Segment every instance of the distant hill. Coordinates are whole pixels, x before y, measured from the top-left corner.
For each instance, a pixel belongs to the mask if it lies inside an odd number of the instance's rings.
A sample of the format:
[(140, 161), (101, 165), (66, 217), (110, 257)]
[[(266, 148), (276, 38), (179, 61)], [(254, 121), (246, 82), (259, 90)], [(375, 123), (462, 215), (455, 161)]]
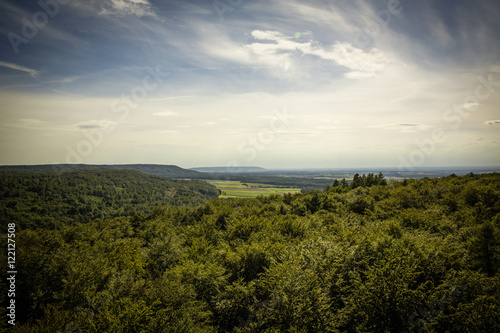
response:
[(196, 179), (205, 178), (204, 175), (199, 172), (194, 170), (184, 169), (175, 165), (168, 165), (146, 164), (132, 164), (128, 165), (112, 165), (109, 167), (116, 169), (121, 169), (134, 170), (157, 176), (173, 178), (183, 178)]
[(9, 223), (13, 222), (22, 229), (33, 229), (42, 228), (53, 229), (78, 222), (86, 223), (99, 219), (133, 215), (139, 212), (147, 213), (156, 206), (195, 206), (219, 196), (219, 191), (213, 186), (201, 180), (176, 180), (147, 174), (133, 170), (81, 170), (60, 173), (50, 172), (6, 172), (0, 173), (0, 220)]
[(264, 168), (253, 166), (247, 166), (245, 167), (201, 167), (191, 168), (188, 170), (198, 171), (196, 172), (213, 173), (244, 173), (263, 172), (268, 171)]
[(91, 170), (133, 170), (142, 172), (147, 174), (177, 179), (199, 179), (206, 178), (204, 175), (197, 171), (184, 169), (174, 165), (142, 164), (101, 165), (73, 164), (59, 164), (57, 165), (30, 165), (8, 166), (0, 166), (0, 173), (23, 172), (47, 172), (54, 171), (59, 173), (64, 172), (69, 172)]

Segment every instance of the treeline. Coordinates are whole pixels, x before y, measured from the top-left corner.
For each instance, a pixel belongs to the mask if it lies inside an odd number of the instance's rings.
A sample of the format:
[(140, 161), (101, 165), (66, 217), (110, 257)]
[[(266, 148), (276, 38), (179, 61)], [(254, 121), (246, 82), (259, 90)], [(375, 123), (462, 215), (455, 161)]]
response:
[(8, 223), (13, 222), (21, 229), (44, 228), (53, 229), (77, 222), (85, 223), (99, 219), (107, 219), (120, 216), (129, 216), (139, 212), (149, 212), (152, 208), (161, 205), (181, 206), (185, 205), (194, 206), (218, 197), (218, 191), (214, 186), (202, 181), (188, 181), (168, 179), (128, 170), (89, 170), (72, 172), (30, 172), (0, 173), (0, 216), (1, 220)]
[(353, 180), (349, 183), (345, 178), (340, 181), (336, 179), (331, 186), (327, 184), (326, 191), (330, 191), (331, 188), (338, 192), (339, 189), (354, 189), (360, 187), (368, 187), (380, 185), (382, 186), (387, 185), (387, 182), (381, 171), (376, 177), (372, 172), (367, 175), (363, 174), (361, 177), (357, 172), (353, 177)]
[[(16, 246), (18, 253), (16, 298), (18, 321), (12, 332), (418, 332), (500, 332), (500, 174), (489, 174), (404, 181), (337, 191), (338, 187), (292, 195), (275, 195), (252, 199), (213, 200), (196, 207), (159, 207), (146, 214), (68, 226), (60, 230), (26, 230), (16, 233)], [(2, 290), (6, 290), (6, 278), (1, 276)]]

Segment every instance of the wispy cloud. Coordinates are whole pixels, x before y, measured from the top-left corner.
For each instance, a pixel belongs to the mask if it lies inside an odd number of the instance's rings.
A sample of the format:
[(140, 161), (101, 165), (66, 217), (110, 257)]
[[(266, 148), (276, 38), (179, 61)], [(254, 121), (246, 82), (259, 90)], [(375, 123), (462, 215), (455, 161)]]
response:
[(153, 113), (154, 116), (167, 117), (168, 117), (178, 116), (178, 114), (172, 111), (162, 111), (164, 112), (159, 112)]
[(351, 71), (345, 74), (345, 77), (355, 79), (364, 78), (374, 76), (378, 72), (383, 70), (390, 61), (386, 54), (380, 50), (375, 48), (367, 52), (353, 46), (352, 44), (344, 42), (337, 42), (328, 50), (319, 47), (317, 48), (311, 48), (304, 53), (316, 55), (324, 59), (332, 61), (339, 65), (351, 70)]
[(134, 15), (140, 17), (146, 16), (157, 17), (156, 13), (154, 11), (150, 2), (146, 0), (112, 0), (108, 1), (104, 1), (101, 8), (100, 15), (119, 15), (117, 16)]
[(476, 108), (480, 106), (480, 103), (465, 103), (461, 105), (461, 107), (467, 109)]
[(37, 78), (40, 72), (40, 71), (29, 68), (15, 64), (2, 61), (0, 61), (0, 66), (11, 69), (28, 73), (29, 74), (34, 78)]
[(198, 125), (201, 127), (208, 127), (213, 126), (217, 124), (216, 122), (208, 121), (210, 122), (205, 122)]
[(76, 132), (92, 130), (99, 129), (107, 129), (113, 126), (116, 126), (117, 123), (112, 121), (106, 120), (95, 120), (83, 122), (73, 123), (68, 123), (52, 122), (34, 118), (23, 118), (10, 122), (2, 123), (2, 127), (7, 128), (12, 128), (25, 130), (30, 131), (45, 131), (52, 132), (56, 131), (71, 132)]
[(288, 37), (277, 31), (268, 31), (254, 30), (251, 34), (257, 41), (245, 46), (257, 60), (268, 65), (282, 65), (286, 66), (286, 60), (290, 58), (293, 53), (299, 53), (299, 56), (312, 55), (332, 62), (349, 70), (344, 77), (355, 79), (359, 79), (373, 76), (384, 68), (390, 60), (382, 51), (375, 48), (367, 52), (360, 49), (347, 42), (336, 42), (330, 46), (324, 47), (316, 41), (312, 40), (305, 42), (294, 40), (295, 37)]
[(416, 123), (398, 123), (394, 124), (385, 124), (370, 126), (372, 128), (387, 130), (391, 130), (398, 131), (402, 133), (411, 133), (429, 130), (433, 127), (432, 126), (424, 124)]
[[(314, 35), (308, 35), (309, 39), (305, 40), (294, 35), (288, 36), (278, 30), (254, 30), (249, 32), (253, 39), (246, 43), (240, 43), (222, 34), (217, 40), (210, 40), (204, 46), (205, 51), (215, 57), (226, 61), (230, 61), (254, 67), (263, 67), (267, 69), (269, 74), (279, 78), (285, 78), (289, 80), (302, 81), (307, 78), (309, 80), (311, 66), (317, 67), (321, 65), (332, 67), (331, 73), (337, 72), (342, 73), (345, 78), (354, 79), (362, 79), (372, 77), (383, 71), (392, 60), (388, 54), (380, 49), (374, 48), (366, 51), (356, 47), (351, 42), (343, 41), (334, 41), (328, 44), (322, 43), (314, 39)], [(285, 76), (284, 72), (289, 72)]]

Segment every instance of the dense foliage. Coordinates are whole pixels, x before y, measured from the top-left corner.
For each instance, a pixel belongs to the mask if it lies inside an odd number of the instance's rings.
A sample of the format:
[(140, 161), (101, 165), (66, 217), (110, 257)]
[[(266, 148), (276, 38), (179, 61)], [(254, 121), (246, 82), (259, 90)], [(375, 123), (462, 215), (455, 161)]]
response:
[(175, 180), (144, 174), (136, 171), (122, 170), (88, 170), (71, 172), (0, 173), (0, 217), (2, 221), (16, 223), (19, 229), (34, 228), (59, 228), (64, 225), (76, 222), (89, 222), (101, 218), (108, 218), (133, 215), (138, 212), (148, 212), (154, 207), (161, 205), (198, 205), (208, 200), (218, 197), (218, 189), (202, 181), (191, 181)]
[(416, 180), (353, 188), (333, 186), (327, 190), (291, 195), (275, 195), (252, 199), (213, 200), (198, 207), (159, 207), (146, 214), (68, 226), (61, 230), (25, 230), (17, 233), (18, 263), (18, 291), (19, 323), (14, 328), (15, 332), (402, 332), (500, 332), (500, 174), (472, 175)]

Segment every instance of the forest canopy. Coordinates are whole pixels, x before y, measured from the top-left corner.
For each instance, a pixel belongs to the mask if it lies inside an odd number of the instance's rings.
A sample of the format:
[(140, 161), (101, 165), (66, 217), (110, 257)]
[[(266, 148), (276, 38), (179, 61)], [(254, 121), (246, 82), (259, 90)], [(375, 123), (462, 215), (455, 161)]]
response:
[(202, 181), (177, 180), (145, 174), (141, 172), (130, 170), (83, 170), (67, 172), (21, 172), (0, 172), (0, 216), (2, 221), (17, 223), (19, 229), (32, 228), (46, 228), (53, 229), (77, 222), (85, 223), (99, 219), (105, 219), (122, 216), (129, 216), (141, 212), (148, 212), (153, 208), (160, 205), (178, 206), (187, 205), (196, 206), (210, 199), (217, 198), (219, 194), (215, 187)]
[[(383, 182), (370, 177), (370, 186), (360, 177), (358, 186), (336, 183), (326, 189), (299, 194), (274, 195), (252, 199), (209, 200), (196, 206), (160, 205), (146, 213), (100, 219), (86, 223), (65, 223), (57, 230), (40, 229), (19, 231), (16, 236), (18, 256), (18, 294), (19, 318), (13, 332), (369, 332), (500, 332), (500, 174), (453, 176), (441, 178)], [(54, 190), (27, 183), (21, 193), (48, 193)], [(98, 192), (112, 189), (92, 174), (96, 180), (92, 185)], [(3, 185), (2, 191), (15, 191), (7, 184), (18, 184), (13, 180)], [(53, 180), (69, 186), (68, 181)]]

